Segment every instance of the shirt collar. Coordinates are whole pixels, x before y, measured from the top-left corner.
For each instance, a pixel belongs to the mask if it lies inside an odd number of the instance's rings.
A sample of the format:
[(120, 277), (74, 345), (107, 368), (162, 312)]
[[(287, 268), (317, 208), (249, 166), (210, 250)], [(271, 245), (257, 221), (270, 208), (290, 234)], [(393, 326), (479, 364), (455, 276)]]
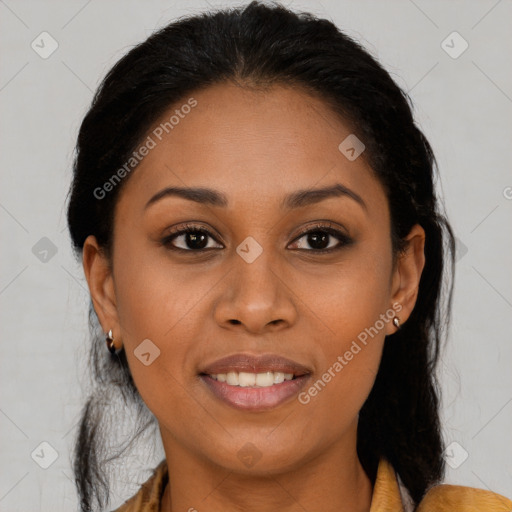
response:
[[(413, 509), (409, 508), (410, 499), (406, 489), (400, 483), (391, 464), (385, 459), (381, 458), (378, 467), (376, 479), (373, 491), (370, 512), (408, 512)], [(154, 470), (152, 475), (141, 487), (140, 491), (122, 507), (115, 512), (159, 512), (161, 501), (165, 487), (168, 482), (168, 471), (166, 459), (163, 459)]]
[(376, 478), (373, 491), (370, 512), (409, 512), (412, 501), (406, 489), (400, 483), (391, 464), (386, 459), (381, 458), (379, 462)]

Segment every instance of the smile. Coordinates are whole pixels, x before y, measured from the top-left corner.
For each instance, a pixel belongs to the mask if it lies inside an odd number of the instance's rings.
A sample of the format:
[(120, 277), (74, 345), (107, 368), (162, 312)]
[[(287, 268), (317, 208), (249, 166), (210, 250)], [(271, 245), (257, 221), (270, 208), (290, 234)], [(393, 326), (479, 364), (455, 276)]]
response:
[(277, 372), (251, 373), (247, 372), (230, 372), (210, 375), (200, 374), (201, 379), (215, 398), (225, 404), (239, 410), (259, 412), (275, 408), (290, 400), (301, 392), (309, 379), (310, 374), (295, 376), (289, 373)]
[(286, 402), (299, 393), (311, 376), (311, 369), (295, 361), (276, 354), (258, 354), (238, 353), (220, 359), (202, 367), (199, 372), (199, 377), (214, 398), (232, 407), (243, 410), (256, 412), (274, 408)]

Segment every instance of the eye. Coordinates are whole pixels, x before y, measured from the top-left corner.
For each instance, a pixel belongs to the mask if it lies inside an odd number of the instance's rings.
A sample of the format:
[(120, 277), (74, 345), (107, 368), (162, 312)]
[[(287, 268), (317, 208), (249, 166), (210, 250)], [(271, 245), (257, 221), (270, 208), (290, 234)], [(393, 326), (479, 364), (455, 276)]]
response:
[[(308, 252), (329, 253), (340, 249), (345, 246), (350, 245), (353, 241), (349, 236), (338, 230), (332, 227), (332, 224), (318, 224), (312, 227), (310, 227), (301, 233), (299, 237), (295, 239), (294, 244), (296, 245), (301, 239), (305, 239), (305, 242), (299, 243), (299, 247), (293, 247), (301, 250), (305, 250)], [(303, 247), (308, 244), (313, 248), (311, 250)], [(338, 240), (337, 245), (333, 238)]]
[[(303, 231), (293, 242), (296, 246), (291, 248), (317, 253), (329, 253), (340, 249), (354, 242), (349, 236), (336, 229), (330, 224), (317, 224)], [(191, 252), (205, 252), (217, 247), (209, 245), (209, 239), (216, 241), (215, 237), (206, 229), (200, 226), (191, 224), (186, 224), (183, 228), (175, 230), (163, 239), (161, 243), (169, 249), (174, 251)], [(305, 242), (297, 243), (303, 238), (312, 248), (308, 249), (303, 246)], [(175, 245), (175, 241), (181, 239), (181, 247)], [(338, 239), (338, 244), (332, 239)], [(333, 246), (331, 242), (335, 242)]]
[[(216, 240), (215, 239), (212, 234), (206, 229), (196, 225), (187, 224), (183, 229), (179, 229), (173, 232), (162, 240), (162, 244), (172, 250), (191, 252), (200, 252), (209, 250), (215, 248), (215, 247), (208, 246), (208, 239)], [(177, 247), (172, 243), (178, 239), (182, 238), (182, 244), (186, 247)]]

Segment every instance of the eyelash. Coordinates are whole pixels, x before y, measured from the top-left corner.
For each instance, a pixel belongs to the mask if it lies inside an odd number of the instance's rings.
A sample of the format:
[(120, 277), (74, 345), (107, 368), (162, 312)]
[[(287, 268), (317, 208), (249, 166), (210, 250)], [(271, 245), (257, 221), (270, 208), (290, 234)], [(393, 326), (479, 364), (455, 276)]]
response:
[[(310, 252), (320, 254), (328, 254), (339, 250), (353, 243), (352, 239), (340, 231), (332, 227), (332, 224), (317, 224), (309, 227), (299, 233), (292, 243), (296, 242), (306, 235), (313, 233), (326, 233), (338, 239), (340, 243), (338, 246), (327, 249), (297, 249), (300, 251)], [(196, 250), (190, 249), (183, 249), (178, 247), (174, 247), (171, 243), (177, 237), (191, 233), (202, 233), (213, 239), (219, 243), (211, 233), (206, 229), (197, 225), (191, 224), (186, 224), (183, 228), (173, 232), (162, 240), (161, 243), (170, 250), (185, 253), (204, 253), (213, 249), (211, 248), (205, 248)]]

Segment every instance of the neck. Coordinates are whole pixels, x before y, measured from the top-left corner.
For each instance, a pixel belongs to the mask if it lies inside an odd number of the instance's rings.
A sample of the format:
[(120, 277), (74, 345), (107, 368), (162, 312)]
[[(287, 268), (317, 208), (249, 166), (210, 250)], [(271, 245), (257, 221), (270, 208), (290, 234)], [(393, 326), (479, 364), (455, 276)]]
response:
[(277, 473), (258, 474), (238, 473), (199, 458), (194, 454), (173, 443), (164, 441), (169, 472), (169, 482), (164, 491), (161, 512), (194, 511), (224, 512), (226, 510), (250, 512), (265, 510), (278, 510), (282, 512), (304, 512), (304, 510), (321, 510), (325, 512), (369, 512), (372, 494), (372, 486), (358, 459), (355, 447), (349, 454), (339, 446), (333, 446), (313, 459), (299, 462), (296, 467)]

